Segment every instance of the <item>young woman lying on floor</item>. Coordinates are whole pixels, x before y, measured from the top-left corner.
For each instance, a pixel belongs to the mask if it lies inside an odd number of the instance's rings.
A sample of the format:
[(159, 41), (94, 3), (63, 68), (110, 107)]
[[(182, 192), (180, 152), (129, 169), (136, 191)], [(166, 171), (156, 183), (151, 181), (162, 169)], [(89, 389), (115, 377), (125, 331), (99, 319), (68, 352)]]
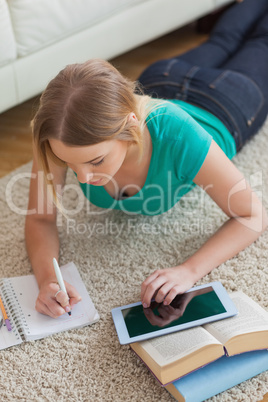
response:
[[(195, 185), (202, 187), (226, 214), (230, 218), (204, 245), (185, 261), (176, 266), (158, 270), (145, 279), (141, 286), (141, 297), (144, 307), (149, 306), (152, 298), (159, 302), (170, 303), (178, 293), (182, 293), (190, 288), (201, 278), (256, 240), (267, 227), (267, 215), (261, 203), (231, 159), (258, 130), (264, 122), (268, 112), (268, 2), (264, 0), (246, 0), (235, 4), (224, 13), (214, 28), (208, 41), (195, 49), (172, 59), (158, 61), (146, 69), (139, 78), (138, 86), (122, 76), (111, 64), (102, 60), (94, 59), (82, 64), (69, 65), (51, 81), (42, 95), (39, 109), (33, 121), (34, 152), (33, 175), (30, 189), (29, 210), (36, 209), (41, 198), (47, 205), (43, 212), (28, 215), (26, 221), (26, 241), (29, 257), (36, 276), (40, 291), (35, 308), (41, 313), (56, 317), (70, 310), (80, 299), (80, 295), (70, 284), (66, 283), (69, 300), (64, 292), (60, 293), (53, 268), (52, 259), (59, 255), (59, 242), (56, 221), (59, 192), (64, 186), (67, 166), (74, 171), (85, 195), (94, 204), (103, 208), (120, 209), (126, 213), (138, 213), (152, 215), (164, 213)], [(38, 182), (37, 173), (42, 167), (49, 185), (53, 182), (55, 206), (51, 212), (46, 192)]]

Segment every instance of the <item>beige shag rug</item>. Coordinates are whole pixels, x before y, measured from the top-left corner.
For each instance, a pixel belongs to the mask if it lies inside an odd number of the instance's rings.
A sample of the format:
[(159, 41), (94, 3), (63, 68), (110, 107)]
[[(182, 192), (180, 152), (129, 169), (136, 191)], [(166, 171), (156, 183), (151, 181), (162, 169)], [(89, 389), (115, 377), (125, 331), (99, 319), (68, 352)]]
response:
[[(69, 186), (65, 199), (65, 207), (69, 210), (75, 209), (76, 213), (67, 220), (59, 219), (61, 246), (60, 263), (75, 262), (101, 318), (99, 322), (86, 328), (66, 332), (41, 340), (20, 345), (0, 352), (0, 401), (7, 401), (116, 401), (172, 401), (173, 399), (165, 389), (160, 387), (153, 377), (128, 346), (120, 346), (111, 317), (110, 310), (114, 307), (139, 300), (141, 283), (148, 274), (158, 268), (173, 266), (181, 262), (196, 250), (226, 218), (219, 209), (198, 187), (167, 213), (156, 217), (128, 216), (118, 211), (106, 212), (88, 204), (77, 192), (76, 178), (70, 173), (68, 177)], [(26, 253), (24, 239), (24, 215), (16, 213), (26, 209), (28, 195), (30, 163), (0, 180), (0, 276), (5, 277), (31, 274), (31, 267)], [(231, 260), (223, 264), (199, 283), (220, 280), (228, 291), (242, 290), (268, 310), (268, 231), (252, 245)], [(259, 133), (234, 159), (235, 163), (244, 173), (254, 189), (263, 199), (264, 204), (268, 207), (268, 120)], [(268, 391), (268, 371), (211, 399), (211, 401), (259, 401)], [(12, 189), (10, 203), (12, 211), (7, 203), (5, 191), (8, 184)]]

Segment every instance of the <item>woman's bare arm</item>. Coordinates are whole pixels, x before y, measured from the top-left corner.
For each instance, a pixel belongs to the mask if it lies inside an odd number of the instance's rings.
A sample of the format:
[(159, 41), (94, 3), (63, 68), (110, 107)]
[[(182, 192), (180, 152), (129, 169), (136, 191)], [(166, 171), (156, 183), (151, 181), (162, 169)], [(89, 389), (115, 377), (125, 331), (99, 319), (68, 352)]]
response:
[(177, 294), (184, 292), (194, 285), (194, 283), (213, 270), (213, 269), (232, 257), (255, 241), (264, 231), (267, 227), (268, 221), (267, 214), (262, 204), (256, 195), (252, 190), (242, 174), (227, 157), (224, 153), (214, 141), (212, 141), (211, 147), (205, 160), (200, 170), (193, 181), (202, 187), (226, 214), (229, 218), (212, 237), (208, 239), (203, 246), (184, 262), (179, 266), (155, 271), (143, 282), (141, 290), (141, 299), (145, 307), (149, 305), (153, 295), (158, 303), (165, 299), (165, 304), (169, 304)]
[[(27, 252), (35, 275), (37, 280), (40, 292), (36, 304), (37, 311), (51, 316), (56, 317), (68, 311), (69, 303), (67, 298), (61, 291), (58, 295), (56, 300), (54, 296), (59, 288), (55, 274), (52, 261), (53, 257), (58, 258), (59, 252), (59, 240), (56, 222), (57, 216), (56, 208), (52, 201), (52, 197), (46, 189), (44, 185), (44, 173), (38, 169), (36, 154), (34, 151), (34, 157), (29, 197), (28, 212), (25, 224), (25, 235)], [(59, 188), (63, 188), (65, 180), (66, 169), (57, 166), (51, 162), (50, 168), (54, 179), (54, 184)], [(81, 299), (79, 295), (71, 285), (66, 284), (66, 288), (70, 299), (70, 307)]]

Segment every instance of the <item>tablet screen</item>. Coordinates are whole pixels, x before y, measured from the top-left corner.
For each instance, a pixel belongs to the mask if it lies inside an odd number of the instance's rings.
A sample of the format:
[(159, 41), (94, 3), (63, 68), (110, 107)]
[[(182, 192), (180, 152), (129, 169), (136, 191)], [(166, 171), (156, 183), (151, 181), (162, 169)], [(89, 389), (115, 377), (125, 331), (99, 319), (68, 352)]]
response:
[(166, 306), (162, 303), (152, 302), (150, 307), (145, 309), (140, 305), (124, 309), (122, 311), (123, 316), (130, 339), (131, 338), (141, 335), (157, 331), (161, 329), (173, 327), (182, 324), (195, 321), (200, 319), (217, 315), (226, 312), (226, 311), (212, 286), (201, 289), (190, 291), (181, 295), (177, 295), (170, 305)]

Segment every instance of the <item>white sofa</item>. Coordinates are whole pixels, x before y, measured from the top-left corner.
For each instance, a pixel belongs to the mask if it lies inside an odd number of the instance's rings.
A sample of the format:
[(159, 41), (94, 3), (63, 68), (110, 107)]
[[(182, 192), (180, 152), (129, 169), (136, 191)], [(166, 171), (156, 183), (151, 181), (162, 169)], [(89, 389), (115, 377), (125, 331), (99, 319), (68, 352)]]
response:
[(78, 62), (82, 62), (93, 57), (109, 59), (184, 25), (233, 0), (0, 0), (0, 112), (24, 101), (42, 92), (49, 80), (56, 75), (58, 71), (68, 64)]

